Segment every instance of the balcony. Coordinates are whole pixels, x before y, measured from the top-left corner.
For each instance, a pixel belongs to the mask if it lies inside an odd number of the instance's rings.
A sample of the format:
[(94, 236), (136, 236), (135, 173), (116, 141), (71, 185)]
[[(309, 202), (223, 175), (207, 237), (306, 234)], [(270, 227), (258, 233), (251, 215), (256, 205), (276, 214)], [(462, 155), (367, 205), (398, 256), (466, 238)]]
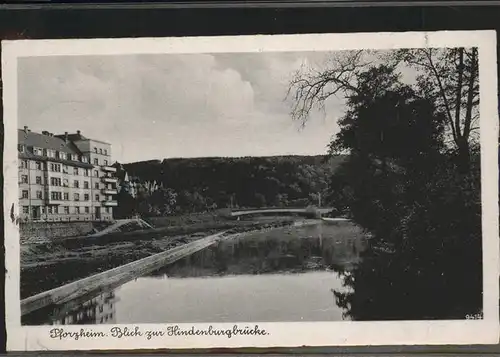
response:
[(101, 190), (102, 194), (107, 195), (116, 195), (118, 193), (116, 189), (106, 189), (106, 188)]
[(105, 207), (113, 207), (118, 205), (117, 201), (111, 200), (113, 201), (102, 201), (102, 205)]
[(106, 176), (102, 176), (101, 178), (103, 182), (108, 183), (115, 183), (117, 182), (117, 178), (116, 177)]
[(118, 170), (114, 167), (105, 165), (100, 167), (102, 168), (101, 169), (106, 172), (115, 172)]

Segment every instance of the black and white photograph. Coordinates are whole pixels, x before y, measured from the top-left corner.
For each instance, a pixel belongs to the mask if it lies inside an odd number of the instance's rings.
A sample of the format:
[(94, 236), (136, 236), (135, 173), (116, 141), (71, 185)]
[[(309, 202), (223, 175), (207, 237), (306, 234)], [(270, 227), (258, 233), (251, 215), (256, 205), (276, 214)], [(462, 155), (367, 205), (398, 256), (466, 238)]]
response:
[(337, 345), (497, 343), (499, 334), (498, 153), (498, 122), (495, 33), (487, 31), (421, 33), (218, 37), (99, 40), (6, 41), (2, 43), (5, 133), (4, 168), (7, 330), (10, 350), (320, 346)]

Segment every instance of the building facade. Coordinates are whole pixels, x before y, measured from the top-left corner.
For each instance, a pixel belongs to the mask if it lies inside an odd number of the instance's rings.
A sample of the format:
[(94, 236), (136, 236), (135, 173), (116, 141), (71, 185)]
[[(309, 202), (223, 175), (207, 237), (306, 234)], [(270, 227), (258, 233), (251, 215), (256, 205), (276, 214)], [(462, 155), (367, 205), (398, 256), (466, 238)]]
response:
[(115, 176), (116, 168), (111, 166), (111, 145), (104, 142), (84, 137), (78, 130), (76, 134), (55, 135), (46, 131), (38, 134), (25, 127), (18, 131), (19, 186), (19, 193), (20, 219), (26, 221), (100, 221), (113, 219), (113, 207), (118, 206), (115, 199), (117, 178)]

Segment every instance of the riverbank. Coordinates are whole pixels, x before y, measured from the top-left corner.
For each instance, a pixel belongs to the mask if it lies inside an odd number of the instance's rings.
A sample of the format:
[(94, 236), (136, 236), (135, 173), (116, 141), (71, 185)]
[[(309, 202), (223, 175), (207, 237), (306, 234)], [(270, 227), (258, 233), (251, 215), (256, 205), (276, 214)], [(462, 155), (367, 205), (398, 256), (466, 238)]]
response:
[(49, 243), (21, 245), (21, 295), (22, 299), (108, 270), (200, 239), (213, 234), (223, 231), (230, 233), (248, 232), (291, 225), (304, 220), (294, 217), (261, 217), (250, 220), (235, 221), (231, 220), (205, 221), (192, 219), (190, 225), (184, 220), (182, 225), (167, 225), (141, 231), (114, 233), (99, 237), (75, 237), (64, 239)]

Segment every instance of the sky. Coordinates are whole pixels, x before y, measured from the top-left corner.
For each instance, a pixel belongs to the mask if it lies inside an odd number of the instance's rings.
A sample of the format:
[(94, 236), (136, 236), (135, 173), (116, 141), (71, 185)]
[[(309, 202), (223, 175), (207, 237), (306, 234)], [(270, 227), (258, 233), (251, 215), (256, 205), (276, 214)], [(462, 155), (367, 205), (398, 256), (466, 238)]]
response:
[(80, 130), (84, 136), (111, 143), (112, 159), (124, 163), (137, 161), (178, 157), (304, 155), (325, 154), (331, 138), (338, 130), (337, 121), (343, 114), (344, 107), (342, 98), (330, 98), (324, 112), (314, 112), (304, 128), (290, 117), (291, 102), (285, 99), (289, 81), (294, 72), (304, 63), (315, 66), (322, 66), (332, 53), (320, 52), (296, 53), (173, 54), (149, 55), (35, 57), (21, 58), (18, 65), (18, 127), (28, 126), (31, 130), (39, 132), (46, 130), (56, 134)]

